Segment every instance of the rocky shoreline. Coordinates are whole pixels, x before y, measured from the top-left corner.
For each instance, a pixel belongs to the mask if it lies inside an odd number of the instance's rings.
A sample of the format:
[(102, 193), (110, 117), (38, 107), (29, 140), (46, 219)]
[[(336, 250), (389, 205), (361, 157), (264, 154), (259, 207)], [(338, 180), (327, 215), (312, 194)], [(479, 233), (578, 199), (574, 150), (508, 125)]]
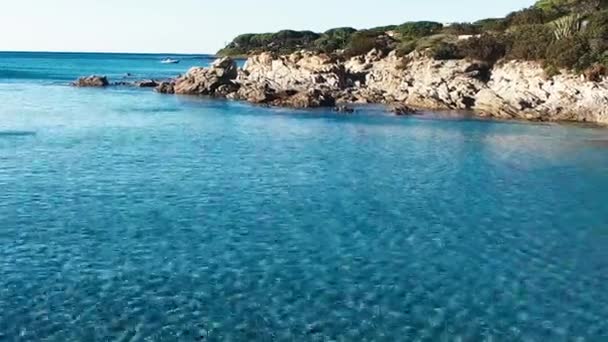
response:
[[(584, 77), (564, 72), (558, 76), (547, 77), (540, 63), (519, 61), (499, 62), (493, 65), (473, 60), (436, 60), (416, 51), (401, 58), (394, 52), (387, 54), (374, 50), (364, 56), (342, 59), (334, 56), (303, 51), (284, 56), (264, 53), (250, 57), (241, 70), (231, 58), (225, 57), (217, 60), (208, 68), (191, 68), (185, 75), (163, 82), (143, 82), (137, 86), (155, 87), (159, 93), (198, 95), (247, 101), (251, 103), (298, 108), (334, 107), (341, 112), (350, 112), (349, 104), (377, 103), (386, 104), (398, 114), (405, 115), (415, 113), (417, 109), (450, 110), (466, 110), (485, 117), (542, 121), (569, 121), (608, 124), (608, 78), (588, 82)], [(76, 86), (107, 86), (110, 82), (89, 77), (78, 80)]]

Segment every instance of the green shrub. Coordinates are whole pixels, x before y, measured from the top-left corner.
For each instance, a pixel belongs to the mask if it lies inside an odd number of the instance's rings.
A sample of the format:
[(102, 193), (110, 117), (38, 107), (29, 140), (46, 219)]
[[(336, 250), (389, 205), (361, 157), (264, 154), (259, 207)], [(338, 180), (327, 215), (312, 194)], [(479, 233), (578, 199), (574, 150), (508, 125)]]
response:
[(525, 9), (519, 11), (513, 12), (506, 17), (509, 26), (530, 25), (543, 24), (546, 22), (545, 11), (538, 8), (533, 7)]
[(560, 39), (568, 38), (578, 34), (582, 31), (583, 27), (582, 22), (583, 22), (582, 17), (578, 14), (572, 14), (574, 15), (565, 16), (559, 19), (554, 21), (550, 24), (552, 28), (554, 33), (554, 37), (559, 40)]
[(407, 55), (415, 50), (417, 46), (417, 41), (413, 40), (409, 40), (407, 41), (400, 42), (398, 46), (397, 45), (396, 53), (398, 57), (402, 57), (406, 55)]
[(544, 69), (545, 75), (548, 79), (554, 78), (553, 77), (558, 75), (562, 73), (561, 72), (559, 68), (551, 64), (544, 64), (543, 71)]
[(550, 44), (547, 49), (546, 58), (547, 63), (560, 68), (574, 69), (580, 71), (592, 65), (595, 59), (592, 53), (588, 43), (583, 37), (575, 36), (557, 40)]
[(398, 33), (401, 39), (413, 39), (432, 35), (438, 33), (442, 30), (443, 26), (441, 23), (429, 21), (420, 21), (416, 22), (409, 22), (399, 25), (392, 30), (396, 31)]
[(416, 49), (419, 50), (433, 49), (442, 43), (457, 43), (458, 37), (454, 35), (442, 34), (437, 34), (418, 39), (416, 45), (417, 43)]
[(481, 31), (485, 32), (489, 31), (496, 32), (501, 32), (505, 31), (508, 27), (508, 22), (506, 19), (502, 18), (488, 18), (490, 19), (486, 19), (480, 20), (474, 23), (474, 25), (479, 26)]
[(313, 42), (320, 38), (319, 34), (309, 31), (300, 31), (285, 30), (274, 33), (252, 34), (244, 34), (237, 37), (217, 54), (224, 55), (233, 55), (237, 54), (242, 55), (264, 51), (268, 51), (280, 53), (290, 53), (302, 49), (306, 49), (313, 46)]
[(379, 34), (373, 31), (358, 31), (352, 35), (352, 36), (346, 50), (346, 56), (353, 56), (362, 55), (367, 53), (374, 49), (377, 49), (384, 52), (388, 52), (396, 47), (397, 42), (393, 39), (383, 34)]
[(442, 42), (435, 47), (431, 49), (431, 55), (434, 59), (439, 60), (443, 60), (462, 59), (463, 57), (460, 52), (458, 48), (455, 44), (444, 42)]
[(600, 38), (608, 40), (608, 10), (603, 10), (595, 13), (588, 17), (588, 23), (587, 30), (590, 36), (596, 38)]
[(477, 37), (473, 37), (463, 41), (459, 42), (458, 47), (460, 52), (464, 57), (476, 60), (484, 61), (492, 64), (505, 56), (506, 52), (506, 45), (503, 38), (487, 33), (485, 33)]
[(507, 35), (507, 50), (506, 57), (509, 59), (534, 60), (542, 60), (546, 58), (547, 49), (553, 40), (553, 33), (551, 29), (543, 25), (524, 25), (516, 28)]
[(329, 30), (323, 33), (320, 38), (315, 41), (314, 44), (315, 49), (323, 52), (330, 53), (341, 49), (345, 49), (350, 41), (353, 34), (357, 32), (355, 28), (346, 27)]
[(550, 16), (553, 15), (555, 19), (560, 16), (573, 13), (583, 14), (599, 10), (606, 7), (608, 5), (608, 1), (604, 0), (540, 0), (535, 4), (535, 8), (543, 10), (546, 16)]
[(454, 23), (449, 26), (443, 28), (443, 32), (448, 34), (459, 35), (474, 35), (481, 34), (482, 30), (480, 26), (475, 24), (467, 23)]
[(570, 0), (540, 0), (536, 2), (535, 7), (542, 10), (547, 11), (551, 11), (563, 8), (564, 7), (569, 3), (573, 1)]

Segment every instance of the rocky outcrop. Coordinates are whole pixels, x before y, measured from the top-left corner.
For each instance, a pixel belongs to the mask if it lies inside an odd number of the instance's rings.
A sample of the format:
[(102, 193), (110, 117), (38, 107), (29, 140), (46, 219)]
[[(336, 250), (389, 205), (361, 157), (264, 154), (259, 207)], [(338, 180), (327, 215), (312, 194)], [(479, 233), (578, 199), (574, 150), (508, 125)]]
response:
[(345, 85), (345, 72), (344, 65), (338, 62), (335, 58), (325, 54), (316, 54), (309, 52), (299, 52), (286, 56), (277, 56), (270, 53), (264, 53), (249, 58), (244, 67), (244, 75), (248, 82), (259, 84), (266, 84), (275, 89), (286, 89), (301, 90), (318, 89), (322, 88), (327, 89), (342, 89)]
[[(394, 52), (387, 54), (374, 50), (366, 55), (343, 60), (328, 55), (300, 52), (285, 56), (264, 53), (249, 58), (243, 69), (239, 69), (231, 58), (218, 59), (208, 68), (192, 68), (185, 74), (172, 81), (158, 83), (155, 88), (158, 92), (172, 94), (204, 95), (246, 101), (259, 104), (300, 108), (331, 107), (353, 103), (381, 103), (390, 105), (390, 111), (398, 115), (409, 115), (417, 113), (416, 109), (467, 110), (481, 115), (501, 118), (552, 121), (582, 121), (608, 124), (608, 80), (600, 75), (591, 82), (584, 77), (566, 73), (547, 79), (541, 64), (521, 61), (500, 62), (493, 66), (476, 61), (464, 60), (436, 60), (416, 51), (402, 58)], [(108, 84), (107, 79), (98, 77), (81, 78), (76, 84), (80, 86), (104, 86)]]
[[(529, 62), (516, 62), (499, 63), (493, 67), (477, 61), (463, 60), (435, 60), (421, 53), (415, 52), (405, 57), (398, 57), (394, 52), (386, 55), (378, 51), (373, 51), (364, 56), (360, 56), (341, 62), (323, 54), (299, 53), (288, 56), (275, 56), (267, 53), (252, 57), (248, 61), (239, 82), (250, 84), (265, 84), (264, 92), (257, 88), (253, 101), (259, 103), (259, 99), (267, 97), (269, 88), (276, 91), (287, 90), (322, 89), (331, 93), (338, 103), (371, 103), (400, 104), (394, 112), (401, 114), (413, 113), (415, 108), (457, 110), (470, 110), (482, 116), (515, 119), (559, 121), (579, 121), (608, 123), (608, 80), (604, 79), (599, 82), (591, 82), (582, 77), (566, 73), (547, 79), (541, 65)], [(253, 88), (249, 87), (238, 91), (251, 93)]]
[(479, 115), (496, 117), (548, 121), (570, 121), (608, 123), (608, 80), (604, 79), (599, 82), (586, 81), (584, 77), (565, 73), (548, 79), (545, 74), (540, 64), (529, 62), (507, 62), (494, 67), (490, 80), (485, 87), (478, 92), (474, 109)]
[(263, 104), (275, 106), (297, 108), (306, 108), (329, 107), (335, 106), (336, 100), (329, 91), (317, 89), (303, 90), (297, 90), (291, 89), (278, 91), (274, 89), (267, 84), (261, 86), (250, 84), (240, 86), (239, 90), (227, 96), (227, 98), (246, 101), (257, 104)]
[(236, 64), (231, 58), (226, 57), (217, 60), (208, 68), (203, 68), (199, 67), (190, 69), (185, 75), (175, 79), (174, 90), (175, 94), (200, 95), (216, 95), (225, 96), (227, 92), (228, 87), (236, 88), (233, 81), (237, 78), (238, 72)]
[(82, 77), (80, 78), (73, 83), (74, 86), (79, 87), (107, 87), (109, 84), (108, 78), (104, 76), (100, 76), (92, 75), (94, 76)]
[(157, 92), (165, 94), (173, 94), (175, 93), (174, 84), (173, 82), (162, 82), (156, 86), (155, 89)]
[[(359, 75), (360, 88), (366, 90), (358, 92), (366, 99), (370, 98), (369, 93), (373, 94), (371, 102), (377, 102), (390, 103), (399, 102), (415, 107), (434, 109), (469, 109), (473, 107), (475, 94), (484, 86), (484, 82), (479, 79), (479, 74), (475, 71), (479, 68), (479, 63), (463, 60), (438, 61), (418, 53), (413, 53), (405, 58), (398, 57), (394, 51), (384, 58), (377, 51), (372, 51), (369, 55), (354, 58), (346, 62), (347, 72), (351, 75)], [(361, 80), (361, 75), (365, 76)]]

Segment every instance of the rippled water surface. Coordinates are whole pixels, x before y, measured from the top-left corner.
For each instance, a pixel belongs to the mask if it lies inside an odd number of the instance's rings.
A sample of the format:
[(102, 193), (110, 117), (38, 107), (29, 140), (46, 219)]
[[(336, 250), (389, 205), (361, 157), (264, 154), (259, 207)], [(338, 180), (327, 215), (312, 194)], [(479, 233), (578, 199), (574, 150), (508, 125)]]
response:
[[(120, 75), (140, 65), (121, 56), (105, 56), (102, 63), (75, 56), (64, 70), (65, 62), (39, 64), (33, 56), (0, 57), (0, 101), (0, 341), (534, 341), (608, 341), (608, 177), (608, 130), (598, 128), (421, 117), (401, 118), (387, 116), (379, 108), (362, 108), (354, 116), (338, 116), (328, 111), (306, 112), (261, 108), (239, 103), (160, 95), (141, 89), (71, 89), (63, 80), (104, 68), (103, 73)], [(146, 58), (149, 76), (183, 72), (189, 65), (165, 67)], [(48, 68), (59, 75), (40, 78), (6, 76), (24, 69)]]

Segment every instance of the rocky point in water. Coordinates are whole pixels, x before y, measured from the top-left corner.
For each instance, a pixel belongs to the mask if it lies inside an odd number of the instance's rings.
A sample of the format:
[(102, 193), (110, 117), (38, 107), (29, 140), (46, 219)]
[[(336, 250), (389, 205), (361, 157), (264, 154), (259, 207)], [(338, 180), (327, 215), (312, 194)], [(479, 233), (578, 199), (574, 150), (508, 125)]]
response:
[(81, 87), (105, 87), (109, 85), (109, 82), (106, 76), (98, 76), (94, 75), (86, 77), (82, 77), (76, 80), (73, 84), (74, 86)]
[(393, 52), (386, 54), (376, 51), (344, 61), (327, 55), (303, 51), (285, 56), (263, 53), (249, 58), (242, 70), (236, 70), (235, 63), (228, 58), (221, 59), (209, 68), (194, 69), (176, 80), (176, 93), (219, 95), (212, 91), (222, 85), (230, 86), (219, 96), (273, 105), (299, 107), (333, 106), (337, 103), (381, 103), (401, 106), (405, 110), (395, 110), (400, 114), (416, 112), (415, 108), (425, 109), (466, 110), (472, 111), (481, 116), (535, 120), (560, 121), (578, 121), (608, 123), (608, 80), (593, 82), (566, 72), (548, 79), (540, 63), (514, 61), (497, 63), (493, 67), (475, 60), (436, 60), (418, 52), (414, 52), (404, 58)]
[[(247, 101), (258, 104), (299, 108), (328, 107), (359, 103), (378, 103), (391, 105), (392, 111), (400, 115), (416, 113), (416, 109), (457, 110), (467, 110), (482, 116), (519, 119), (551, 121), (571, 121), (608, 123), (608, 80), (590, 81), (582, 77), (566, 72), (548, 79), (540, 63), (519, 61), (499, 62), (492, 66), (479, 61), (463, 59), (453, 60), (437, 60), (416, 51), (400, 58), (394, 51), (387, 54), (374, 50), (367, 54), (347, 59), (341, 59), (326, 54), (303, 51), (287, 55), (264, 53), (250, 57), (241, 70), (230, 57), (219, 58), (209, 67), (192, 68), (186, 74), (168, 82), (161, 82), (155, 87), (159, 93), (201, 95)], [(108, 84), (106, 78), (80, 78), (76, 86), (104, 86)]]

